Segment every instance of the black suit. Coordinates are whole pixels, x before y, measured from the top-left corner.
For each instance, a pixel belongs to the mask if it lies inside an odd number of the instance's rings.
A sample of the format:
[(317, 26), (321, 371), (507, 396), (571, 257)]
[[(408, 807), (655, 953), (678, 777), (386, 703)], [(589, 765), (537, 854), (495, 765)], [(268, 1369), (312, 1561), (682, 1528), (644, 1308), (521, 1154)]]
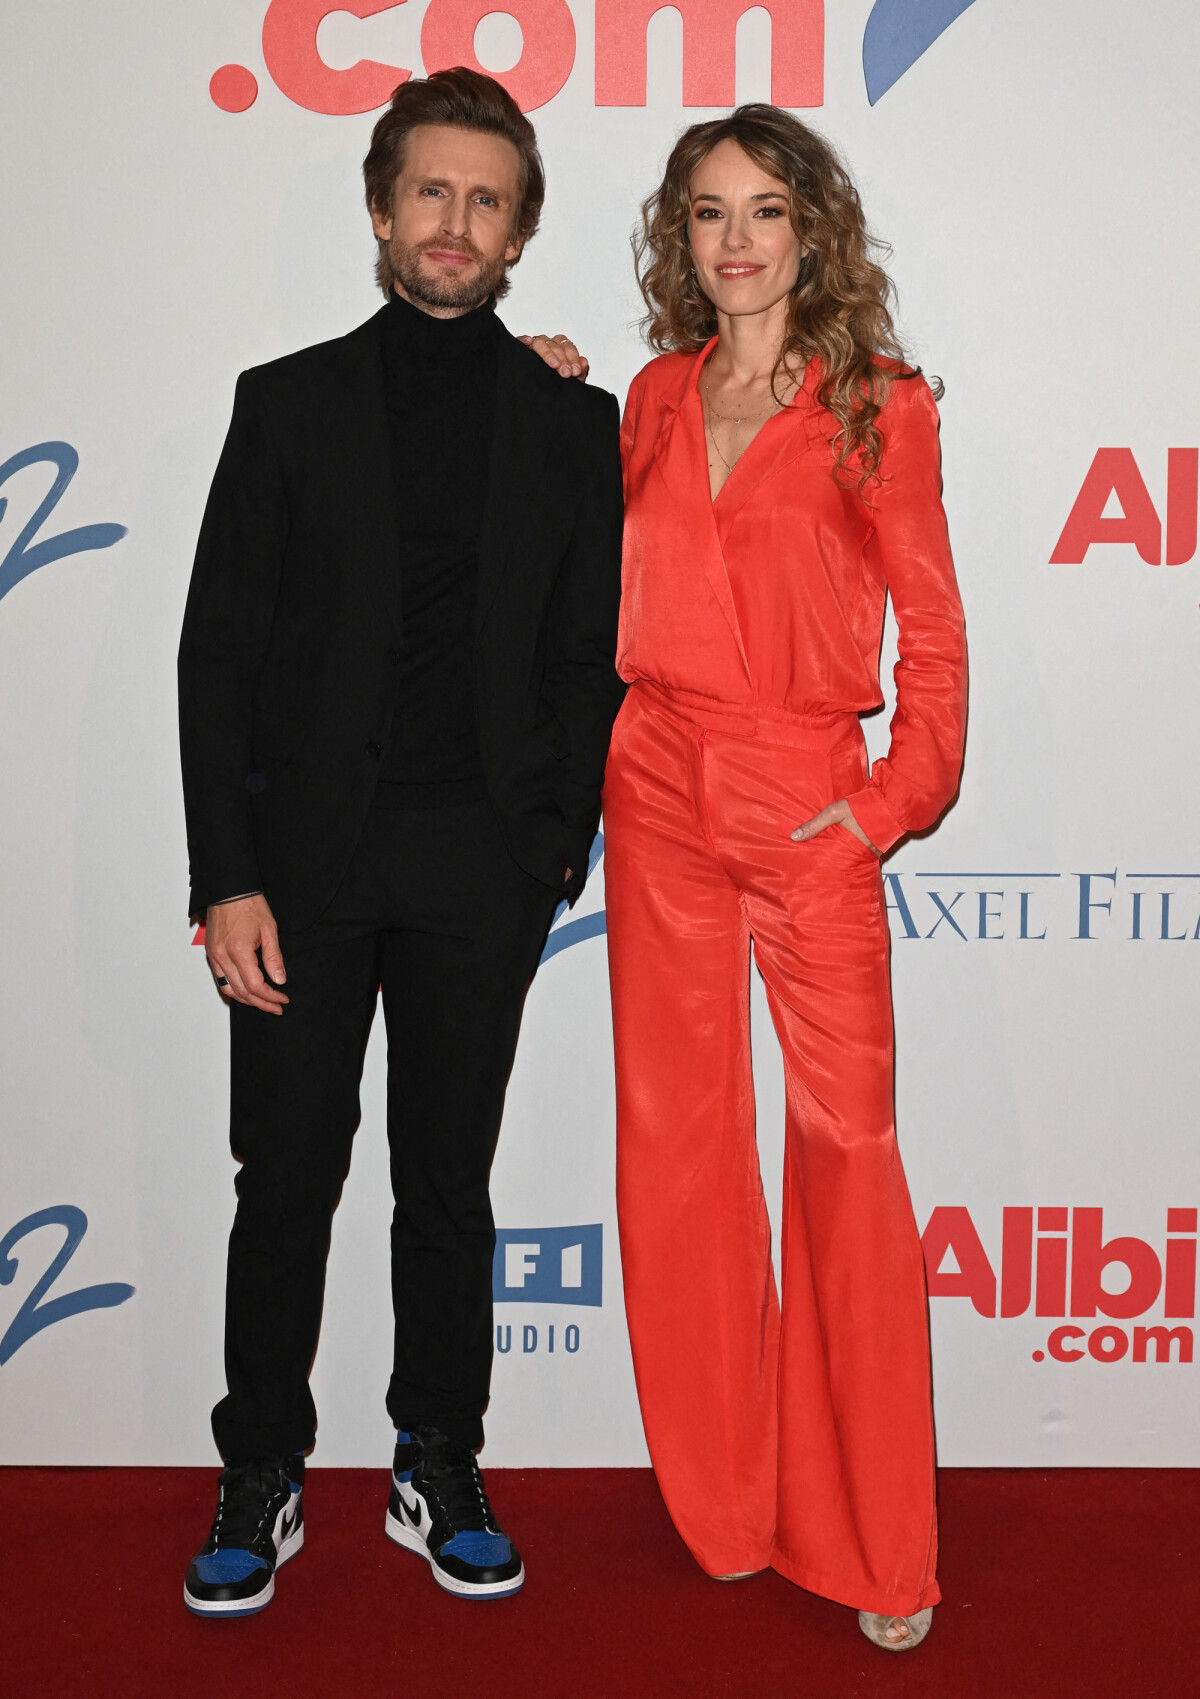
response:
[[(403, 631), (380, 346), (384, 310), (351, 334), (246, 372), (238, 381), (233, 418), (204, 516), (179, 656), (181, 745), (194, 912), (242, 892), (265, 890), (277, 919), (298, 926), (317, 918), (336, 891), (364, 825), (391, 730), (395, 666)], [(513, 857), (529, 874), (560, 891), (569, 865), (571, 901), (583, 887), (611, 726), (623, 691), (614, 669), (621, 518), (617, 404), (611, 395), (559, 377), (506, 332), (501, 339), (492, 471), (479, 562), (475, 660), (477, 725), (487, 789)]]
[[(388, 308), (350, 335), (243, 374), (202, 529), (180, 650), (181, 738), (194, 913), (223, 898), (263, 890), (278, 923), (290, 1001), (280, 1017), (233, 1004), (231, 1142), (242, 1163), (230, 1250), (226, 1329), (227, 1396), (213, 1413), (218, 1446), (228, 1458), (307, 1450), (316, 1426), (307, 1377), (319, 1326), (331, 1217), (351, 1156), (363, 1054), (381, 984), (389, 1047), (388, 1120), (395, 1208), (391, 1243), (397, 1340), (387, 1408), (399, 1428), (432, 1422), (461, 1444), (479, 1444), (490, 1376), (492, 1220), (487, 1185), (523, 1003), (557, 899), (583, 888), (612, 722), (623, 690), (614, 668), (622, 522), (617, 407), (613, 397), (560, 378), (499, 328), (490, 470), (478, 556), (471, 670), (482, 783), (453, 786), (453, 806), (394, 805), (412, 787), (379, 782), (396, 734), (397, 679), (402, 676), (404, 516), (396, 514), (381, 352)], [(453, 500), (455, 465), (447, 464), (445, 496)]]

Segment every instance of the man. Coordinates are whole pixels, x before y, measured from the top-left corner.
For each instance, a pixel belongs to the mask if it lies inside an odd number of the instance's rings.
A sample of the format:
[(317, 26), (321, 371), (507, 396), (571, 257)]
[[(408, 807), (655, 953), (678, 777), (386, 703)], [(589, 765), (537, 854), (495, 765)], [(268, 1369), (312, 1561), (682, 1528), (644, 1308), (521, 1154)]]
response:
[(201, 532), (179, 654), (181, 739), (194, 914), (206, 916), (206, 956), (231, 1013), (231, 1143), (242, 1164), (227, 1268), (226, 1393), (212, 1415), (224, 1467), (212, 1533), (186, 1574), (185, 1602), (202, 1614), (245, 1615), (270, 1602), (276, 1567), (303, 1543), (302, 1484), (317, 1419), (307, 1377), (317, 1342), (332, 1212), (349, 1165), (363, 1055), (380, 985), (389, 1042), (388, 1127), (395, 1206), (391, 1242), (396, 1354), (386, 1405), (398, 1431), (386, 1533), (428, 1559), (441, 1586), (465, 1597), (515, 1593), (525, 1577), (520, 1554), (494, 1521), (476, 1461), (491, 1371), (493, 1224), (487, 1186), (524, 998), (558, 900), (575, 901), (586, 876), (609, 735), (622, 690), (614, 669), (621, 523), (617, 404), (610, 395), (566, 382), (506, 332), (492, 308), (538, 222), (545, 186), (532, 126), (494, 80), (460, 68), (402, 84), (375, 130), (363, 168), (387, 305), (350, 335), (243, 373)]

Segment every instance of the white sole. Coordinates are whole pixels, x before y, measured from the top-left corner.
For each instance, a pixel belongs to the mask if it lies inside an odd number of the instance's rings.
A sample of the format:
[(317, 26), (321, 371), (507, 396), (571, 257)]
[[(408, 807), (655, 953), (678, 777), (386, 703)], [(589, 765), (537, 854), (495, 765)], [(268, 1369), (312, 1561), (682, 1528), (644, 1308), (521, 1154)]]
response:
[(188, 1609), (196, 1615), (243, 1616), (257, 1613), (272, 1601), (275, 1588), (275, 1572), (302, 1548), (304, 1541), (304, 1526), (302, 1522), (280, 1546), (274, 1570), (266, 1588), (250, 1600), (207, 1601), (195, 1599), (188, 1591), (185, 1581), (184, 1602)]
[(445, 1574), (435, 1563), (426, 1543), (417, 1531), (395, 1517), (389, 1509), (385, 1518), (385, 1533), (392, 1541), (424, 1558), (430, 1565), (435, 1581), (445, 1590), (457, 1596), (487, 1599), (505, 1597), (520, 1591), (525, 1578), (523, 1563), (517, 1577), (498, 1586), (465, 1582)]

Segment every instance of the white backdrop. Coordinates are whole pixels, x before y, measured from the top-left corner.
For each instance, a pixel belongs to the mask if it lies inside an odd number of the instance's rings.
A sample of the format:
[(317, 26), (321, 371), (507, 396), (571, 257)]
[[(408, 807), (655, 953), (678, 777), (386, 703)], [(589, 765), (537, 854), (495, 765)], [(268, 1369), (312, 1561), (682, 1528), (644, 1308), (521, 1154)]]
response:
[[(935, 833), (889, 861), (901, 1143), (933, 1270), (933, 1331), (941, 1461), (949, 1464), (1200, 1464), (1191, 1355), (1196, 1208), (1200, 571), (1194, 556), (1198, 17), (1188, 0), (776, 0), (778, 97), (823, 102), (806, 115), (846, 152), (874, 225), (893, 245), (903, 327), (925, 369), (942, 375), (946, 495), (972, 645), (972, 711), (962, 798)], [(276, 82), (328, 106), (347, 99), (338, 72), (365, 58), (418, 71), (478, 11), (459, 0), (360, 0), (314, 27), (321, 4), (282, 0), (43, 0), (10, 7), (0, 28), (0, 1458), (10, 1462), (198, 1463), (213, 1457), (207, 1411), (221, 1390), (223, 1246), (232, 1209), (225, 1022), (187, 924), (173, 661), (198, 522), (239, 370), (350, 328), (375, 310), (374, 244), (360, 203), (369, 114), (314, 112)], [(546, 962), (531, 992), (493, 1186), (498, 1224), (523, 1248), (495, 1314), (510, 1347), (497, 1361), (486, 1458), (493, 1465), (645, 1462), (620, 1298), (613, 1197), (613, 1121), (604, 939), (577, 940)], [(512, 328), (571, 331), (621, 397), (644, 358), (627, 239), (639, 203), (683, 124), (719, 109), (681, 105), (681, 17), (660, 10), (651, 21), (644, 106), (596, 105), (591, 0), (512, 0), (527, 25), (522, 86), (544, 89), (569, 68), (566, 84), (534, 114), (548, 167), (548, 212), (503, 309)], [(321, 1415), (317, 1463), (383, 1464), (389, 1343), (382, 1021), (372, 1038), (355, 1159), (335, 1228), (323, 1337), (314, 1378)], [(737, 26), (736, 88), (722, 80), (724, 0), (688, 0), (690, 97), (729, 102), (771, 94), (767, 13), (751, 10)], [(774, 1207), (781, 1169), (781, 1070), (755, 981), (755, 1035), (765, 1182)], [(641, 7), (603, 0), (601, 94), (636, 96)], [(492, 14), (476, 51), (501, 72), (523, 50), (513, 16)], [(221, 109), (208, 89), (222, 66), (242, 65), (257, 81), (257, 99), (237, 113)], [(1121, 448), (1050, 563), (1098, 448)], [(21, 536), (70, 451), (79, 472), (30, 536)], [(603, 909), (602, 863), (573, 921)], [(603, 1287), (595, 1291), (595, 1236), (560, 1229), (602, 1227)], [(217, 92), (244, 103), (247, 77), (227, 72)], [(1031, 1302), (1029, 1233), (1041, 1228)]]

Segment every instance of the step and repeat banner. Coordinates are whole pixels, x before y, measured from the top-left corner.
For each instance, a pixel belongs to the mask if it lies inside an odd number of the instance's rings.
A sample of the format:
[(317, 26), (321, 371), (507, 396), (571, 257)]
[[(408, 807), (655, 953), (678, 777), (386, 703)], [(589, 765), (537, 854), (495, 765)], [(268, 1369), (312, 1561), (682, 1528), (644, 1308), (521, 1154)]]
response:
[[(893, 939), (900, 1137), (929, 1266), (940, 1458), (948, 1465), (1200, 1465), (1195, 1324), (1200, 1074), (1200, 567), (1196, 558), (1199, 327), (1195, 307), (1198, 17), (1184, 0), (674, 0), (204, 0), (19, 0), (0, 23), (0, 765), (0, 1153), (0, 1459), (7, 1462), (197, 1464), (213, 1457), (207, 1411), (220, 1393), (224, 1247), (232, 1211), (226, 1020), (187, 921), (187, 869), (176, 755), (174, 659), (195, 537), (240, 369), (352, 328), (379, 305), (359, 168), (376, 110), (401, 78), (463, 61), (495, 71), (534, 116), (548, 168), (548, 209), (502, 310), (513, 330), (568, 331), (591, 357), (593, 380), (621, 395), (644, 360), (628, 235), (682, 125), (753, 98), (792, 106), (843, 149), (892, 258), (905, 336), (926, 371), (941, 376), (946, 500), (968, 619), (973, 674), (969, 742), (960, 799), (934, 832), (902, 845), (884, 865)], [(624, 1323), (613, 1195), (613, 1091), (600, 837), (585, 900), (556, 921), (527, 1009), (496, 1170), (496, 1367), (486, 1460), (497, 1465), (620, 1465), (646, 1462)], [(372, 1035), (354, 1163), (335, 1222), (328, 1297), (314, 1380), (322, 1421), (317, 1463), (383, 1465), (390, 1452), (383, 1398), (390, 1351), (382, 1020)], [(762, 1166), (774, 1211), (782, 1164), (782, 1071), (757, 976), (751, 974)], [(867, 723), (873, 754), (886, 744), (886, 712)]]

